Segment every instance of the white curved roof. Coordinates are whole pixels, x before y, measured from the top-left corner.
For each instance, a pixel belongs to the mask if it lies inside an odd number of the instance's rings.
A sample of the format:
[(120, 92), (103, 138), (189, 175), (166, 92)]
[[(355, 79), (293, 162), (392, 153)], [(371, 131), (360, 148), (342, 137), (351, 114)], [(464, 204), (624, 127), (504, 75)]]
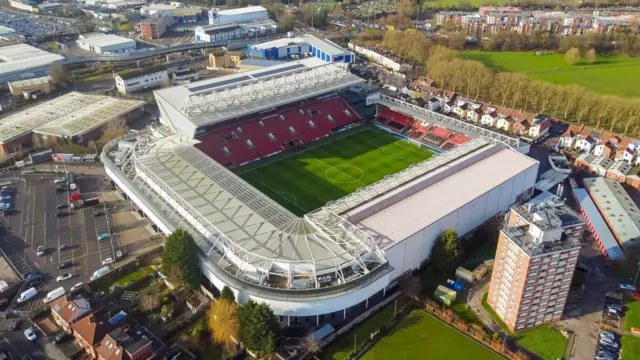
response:
[(336, 269), (350, 263), (358, 263), (361, 267), (367, 261), (359, 258), (374, 257), (379, 262), (384, 262), (384, 257), (376, 255), (376, 247), (366, 235), (340, 217), (330, 213), (308, 217), (298, 217), (251, 186), (193, 146), (195, 141), (183, 141), (176, 135), (153, 141), (136, 155), (136, 172), (148, 177), (149, 182), (161, 184), (180, 199), (192, 213), (201, 216), (200, 222), (208, 224), (213, 239), (219, 239), (223, 246), (235, 256), (226, 256), (231, 259), (242, 259), (242, 263), (268, 270), (274, 267), (282, 269), (292, 263), (299, 263), (299, 268), (294, 264), (292, 273), (309, 274)]

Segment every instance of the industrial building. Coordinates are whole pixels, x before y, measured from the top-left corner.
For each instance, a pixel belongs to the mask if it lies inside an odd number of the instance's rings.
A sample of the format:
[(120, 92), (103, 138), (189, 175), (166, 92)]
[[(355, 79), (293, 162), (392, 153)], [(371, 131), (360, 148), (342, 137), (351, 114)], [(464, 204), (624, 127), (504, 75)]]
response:
[(111, 34), (95, 33), (87, 34), (80, 35), (78, 40), (75, 40), (79, 48), (99, 54), (105, 54), (115, 52), (121, 52), (128, 50), (134, 49), (137, 47), (135, 40)]
[(37, 92), (37, 93), (48, 94), (55, 89), (55, 84), (54, 86), (53, 80), (49, 75), (44, 77), (36, 78), (24, 80), (20, 80), (8, 83), (9, 89), (12, 95), (17, 96), (23, 96), (26, 98), (30, 98), (32, 93)]
[(211, 9), (208, 13), (209, 17), (209, 25), (222, 25), (242, 23), (250, 22), (260, 20), (268, 20), (268, 10), (261, 6), (248, 6), (248, 7), (223, 10), (216, 8)]
[(142, 90), (165, 86), (169, 85), (169, 81), (167, 69), (164, 67), (151, 67), (132, 72), (114, 75), (116, 87), (121, 94), (126, 94)]
[(500, 232), (487, 302), (496, 312), (511, 331), (518, 331), (556, 321), (561, 319), (578, 259), (584, 231), (586, 226), (581, 216), (570, 208), (557, 196), (551, 200), (539, 203), (530, 203), (512, 208), (508, 214), (507, 224)]
[(186, 7), (184, 8), (178, 8), (171, 10), (171, 15), (174, 19), (175, 23), (179, 25), (186, 24), (191, 24), (203, 20), (203, 12), (201, 8), (197, 7)]
[(602, 177), (584, 178), (585, 187), (616, 239), (623, 249), (640, 246), (640, 210), (623, 186), (617, 181)]
[(255, 45), (247, 45), (247, 53), (249, 57), (256, 57), (268, 59), (285, 59), (293, 57), (313, 55), (314, 56), (328, 62), (344, 62), (348, 63), (352, 62), (354, 57), (351, 52), (326, 39), (320, 39), (311, 35), (303, 35), (299, 37), (279, 39)]
[[(268, 304), (284, 325), (299, 322), (321, 323), (353, 316), (383, 298), (402, 275), (421, 266), (429, 257), (434, 240), (447, 228), (464, 235), (491, 217), (530, 196), (535, 183), (538, 162), (501, 143), (482, 137), (478, 137), (359, 190), (301, 217), (296, 216), (227, 169), (224, 164), (214, 159), (211, 151), (221, 152), (225, 149), (213, 149), (205, 136), (212, 135), (219, 141), (217, 129), (230, 126), (242, 134), (253, 131), (264, 136), (262, 118), (269, 115), (275, 119), (271, 126), (281, 125), (277, 113), (283, 109), (296, 109), (304, 115), (307, 104), (343, 104), (339, 93), (365, 81), (350, 73), (345, 63), (328, 63), (316, 57), (155, 91), (162, 126), (109, 143), (101, 156), (107, 174), (124, 194), (166, 235), (179, 227), (190, 231), (200, 250), (200, 267), (210, 286), (220, 289), (229, 285), (240, 304), (250, 300)], [(345, 122), (361, 119), (347, 115), (350, 110), (337, 108)], [(268, 140), (258, 142), (256, 134), (256, 143), (247, 143), (248, 147), (271, 146)], [(336, 119), (327, 117), (323, 120), (329, 127)], [(255, 129), (248, 127), (249, 120), (254, 121)], [(423, 204), (433, 204), (426, 212)]]
[(154, 17), (148, 18), (141, 22), (140, 21), (141, 34), (144, 39), (159, 39), (173, 26), (175, 22), (173, 17), (169, 15), (163, 14)]
[(250, 22), (236, 24), (214, 25), (197, 26), (194, 30), (195, 38), (196, 42), (212, 42), (224, 40), (245, 39), (251, 39), (269, 35), (270, 34), (276, 34), (278, 31), (278, 25), (272, 20), (267, 19)]
[(145, 102), (134, 100), (126, 100), (104, 96), (82, 94), (77, 92), (72, 92), (0, 119), (0, 153), (14, 152), (14, 147), (21, 145), (24, 149), (31, 144), (35, 135), (42, 140), (55, 139), (61, 139), (75, 141), (81, 143), (100, 136), (102, 127), (115, 120), (120, 119), (127, 120), (138, 116)]
[(50, 3), (42, 3), (37, 6), (39, 8), (39, 12), (49, 12), (53, 13), (58, 12), (61, 8), (62, 10), (63, 5), (62, 3), (58, 3), (52, 2)]
[(49, 72), (50, 65), (55, 61), (65, 58), (60, 55), (51, 53), (26, 44), (18, 44), (0, 47), (0, 84), (4, 84), (8, 82), (47, 76)]

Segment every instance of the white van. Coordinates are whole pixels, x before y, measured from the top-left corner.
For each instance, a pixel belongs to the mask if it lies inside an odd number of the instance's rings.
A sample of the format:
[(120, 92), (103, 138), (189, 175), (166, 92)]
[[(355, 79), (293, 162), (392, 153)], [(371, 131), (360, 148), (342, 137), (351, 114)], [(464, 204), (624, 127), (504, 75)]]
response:
[(95, 271), (92, 275), (90, 279), (93, 280), (94, 280), (104, 275), (110, 271), (108, 266), (105, 266)]
[(46, 295), (44, 299), (44, 303), (47, 303), (52, 301), (66, 294), (66, 291), (64, 287), (60, 287), (58, 288), (53, 290)]
[(37, 290), (33, 287), (32, 287), (21, 293), (17, 301), (19, 303), (25, 302), (26, 301), (32, 298), (37, 295)]

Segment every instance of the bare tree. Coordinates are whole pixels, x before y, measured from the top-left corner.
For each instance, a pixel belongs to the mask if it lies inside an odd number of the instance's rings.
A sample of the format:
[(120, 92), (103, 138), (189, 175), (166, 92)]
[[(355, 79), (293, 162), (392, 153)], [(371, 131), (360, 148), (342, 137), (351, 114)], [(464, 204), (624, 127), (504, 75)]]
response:
[(307, 352), (311, 354), (315, 354), (320, 351), (320, 345), (318, 341), (311, 335), (308, 335), (308, 336), (304, 338), (303, 344), (304, 348)]
[(400, 281), (400, 288), (403, 293), (414, 300), (418, 300), (421, 294), (422, 290), (422, 285), (420, 280), (417, 276), (413, 275), (409, 275), (404, 278)]
[(160, 303), (160, 298), (155, 294), (148, 293), (150, 294), (145, 294), (140, 297), (139, 303), (141, 311), (145, 312), (149, 312), (153, 311), (159, 307)]

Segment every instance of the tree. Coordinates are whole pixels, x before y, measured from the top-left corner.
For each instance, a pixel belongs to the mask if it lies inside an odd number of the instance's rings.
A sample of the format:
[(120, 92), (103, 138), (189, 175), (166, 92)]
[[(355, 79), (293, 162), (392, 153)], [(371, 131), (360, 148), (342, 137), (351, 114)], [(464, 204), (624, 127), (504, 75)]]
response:
[(402, 292), (409, 297), (415, 300), (418, 300), (422, 290), (422, 285), (419, 278), (415, 275), (407, 276), (401, 280), (399, 285)]
[(171, 304), (166, 304), (162, 306), (160, 314), (161, 316), (165, 321), (171, 317), (173, 312), (173, 305)]
[(239, 331), (239, 323), (238, 306), (233, 302), (222, 298), (214, 302), (208, 312), (208, 326), (214, 341), (217, 344), (231, 344), (233, 339), (237, 339)]
[(232, 290), (226, 285), (225, 285), (222, 290), (221, 292), (220, 299), (225, 299), (231, 302), (235, 303), (235, 296)]
[(194, 289), (200, 287), (200, 274), (198, 253), (198, 249), (190, 233), (182, 229), (177, 229), (167, 238), (163, 253), (163, 269), (167, 274), (174, 264), (180, 271), (181, 277), (186, 287), (190, 289)]
[(444, 273), (449, 272), (456, 268), (463, 255), (463, 249), (456, 232), (451, 229), (448, 229), (437, 238), (432, 250), (431, 255), (432, 260), (435, 266), (439, 271)]
[(597, 60), (597, 54), (595, 50), (596, 49), (590, 48), (592, 49), (588, 50), (585, 56), (588, 64), (594, 64)]
[(58, 62), (53, 62), (50, 67), (50, 75), (55, 83), (62, 83), (68, 80), (69, 72), (69, 71), (68, 67)]
[(275, 349), (275, 342), (276, 334), (279, 328), (276, 316), (267, 304), (261, 303), (259, 304), (251, 300), (240, 307), (239, 315), (240, 333), (240, 341), (244, 344), (246, 348), (257, 352), (262, 356), (271, 355)]
[(320, 347), (319, 343), (312, 335), (308, 335), (308, 336), (304, 338), (303, 343), (304, 348), (309, 354), (313, 354), (317, 353), (320, 349)]
[(290, 14), (286, 14), (282, 16), (281, 17), (279, 23), (279, 28), (281, 32), (285, 32), (292, 31), (294, 28), (296, 22), (296, 18), (292, 15)]
[(155, 310), (160, 305), (160, 301), (159, 297), (155, 294), (147, 293), (149, 294), (145, 294), (140, 297), (140, 301), (139, 303), (141, 311), (146, 312), (150, 312)]
[(580, 51), (577, 47), (573, 47), (566, 52), (564, 59), (568, 64), (573, 65), (579, 62), (580, 60)]
[(133, 26), (132, 25), (128, 23), (125, 23), (118, 26), (119, 31), (122, 32), (127, 33), (133, 30)]

